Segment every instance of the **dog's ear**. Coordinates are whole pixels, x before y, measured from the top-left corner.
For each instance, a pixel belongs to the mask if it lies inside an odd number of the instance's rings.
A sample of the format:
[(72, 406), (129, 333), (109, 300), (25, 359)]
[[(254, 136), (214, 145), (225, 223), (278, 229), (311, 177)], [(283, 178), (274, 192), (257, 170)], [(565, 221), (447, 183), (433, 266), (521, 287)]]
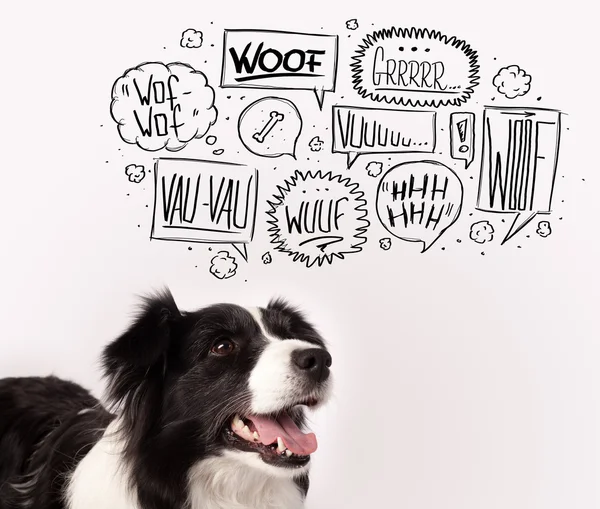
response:
[(149, 375), (155, 376), (161, 376), (165, 364), (168, 351), (174, 336), (174, 330), (182, 315), (179, 310), (170, 291), (168, 289), (156, 295), (144, 298), (142, 307), (140, 312), (130, 327), (119, 337), (107, 346), (103, 352), (102, 361), (104, 372), (109, 381), (109, 399), (116, 403), (120, 402), (135, 393)]

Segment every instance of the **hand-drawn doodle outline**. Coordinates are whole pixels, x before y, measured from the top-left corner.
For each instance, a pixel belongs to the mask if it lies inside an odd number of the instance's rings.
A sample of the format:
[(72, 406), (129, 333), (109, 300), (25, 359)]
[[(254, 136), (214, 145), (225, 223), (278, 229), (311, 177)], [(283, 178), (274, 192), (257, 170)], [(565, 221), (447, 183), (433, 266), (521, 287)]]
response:
[[(385, 154), (434, 153), (436, 145), (436, 123), (437, 113), (433, 111), (411, 110), (398, 110), (337, 105), (332, 108), (332, 125), (333, 129), (332, 152), (347, 154), (347, 167), (349, 170), (360, 155), (367, 154)], [(356, 122), (360, 122), (360, 146), (353, 145)], [(342, 113), (347, 113), (345, 129), (342, 119)], [(368, 141), (369, 129), (370, 124), (372, 128), (372, 140)], [(426, 133), (422, 130), (426, 119), (428, 124)], [(415, 136), (421, 135), (420, 142), (412, 141)], [(417, 122), (420, 116), (424, 119), (422, 123)], [(403, 133), (402, 128), (408, 129), (408, 134)], [(360, 121), (355, 121), (356, 116), (361, 116)], [(391, 143), (391, 148), (387, 146), (388, 139)], [(394, 143), (394, 136), (398, 137)], [(424, 132), (419, 133), (418, 128)], [(384, 139), (381, 143), (382, 133)]]
[(471, 112), (455, 112), (450, 114), (450, 123), (449, 127), (450, 137), (450, 149), (452, 159), (465, 161), (465, 170), (473, 163), (475, 155), (475, 114)]
[[(239, 116), (237, 127), (239, 139), (247, 150), (253, 154), (260, 157), (277, 158), (285, 155), (289, 155), (296, 159), (295, 154), (298, 140), (302, 132), (303, 126), (303, 120), (297, 107), (292, 101), (282, 98), (269, 96), (258, 99), (246, 107)], [(272, 154), (261, 154), (252, 149), (242, 135), (242, 124), (247, 114), (258, 105), (266, 101), (278, 101), (286, 104), (296, 117), (299, 122), (298, 132), (294, 136), (291, 152), (279, 152)], [(259, 143), (263, 143), (265, 138), (272, 130), (276, 123), (284, 120), (284, 115), (276, 111), (272, 111), (268, 113), (269, 119), (267, 123), (261, 130), (254, 133), (251, 138)]]
[(320, 152), (322, 149), (323, 144), (324, 146), (324, 141), (319, 138), (319, 136), (316, 136), (311, 139), (309, 143), (309, 147), (312, 152)]
[(493, 236), (495, 232), (493, 225), (486, 220), (482, 220), (471, 225), (470, 230), (469, 238), (478, 244), (482, 244), (493, 241)]
[(190, 29), (185, 30), (182, 34), (180, 42), (181, 47), (188, 48), (200, 48), (203, 43), (203, 35), (202, 31), (190, 28)]
[[(245, 238), (241, 240), (235, 237), (227, 237), (228, 233), (230, 236), (233, 232), (218, 231), (202, 228), (185, 227), (185, 231), (204, 231), (203, 235), (199, 237), (170, 235), (157, 235), (157, 208), (159, 201), (159, 175), (161, 175), (160, 162), (165, 161), (184, 163), (196, 163), (205, 164), (209, 167), (223, 166), (233, 168), (247, 168), (247, 166), (235, 163), (184, 158), (156, 158), (154, 166), (154, 197), (153, 212), (150, 236), (150, 240), (155, 240), (194, 243), (217, 244), (229, 244), (236, 249), (246, 262), (248, 261), (247, 245), (251, 242), (254, 236), (258, 206), (259, 178), (258, 170), (254, 169), (249, 183), (254, 179), (254, 190), (252, 194), (248, 194), (247, 199), (253, 198), (245, 212), (245, 220), (251, 223)], [(224, 238), (219, 239), (211, 238), (211, 233), (217, 233), (224, 234)], [(189, 195), (189, 183), (186, 192), (186, 205)], [(194, 207), (198, 206), (196, 201)], [(220, 191), (217, 199), (219, 199)], [(194, 216), (196, 212), (194, 208)]]
[[(335, 175), (331, 172), (324, 173), (320, 170), (315, 172), (308, 171), (304, 173), (297, 169), (294, 174), (286, 179), (283, 184), (277, 186), (277, 193), (273, 196), (273, 200), (266, 200), (270, 208), (266, 213), (271, 218), (266, 222), (270, 225), (268, 232), (275, 250), (284, 253), (292, 257), (294, 262), (298, 261), (305, 264), (308, 269), (315, 264), (322, 266), (324, 262), (331, 264), (335, 258), (343, 260), (347, 254), (356, 253), (362, 251), (362, 245), (367, 241), (366, 234), (371, 222), (367, 219), (368, 212), (366, 207), (367, 203), (358, 183), (352, 183), (349, 178), (343, 178), (339, 175)], [(299, 183), (317, 179), (336, 183), (344, 187), (347, 196), (353, 199), (353, 210), (360, 214), (355, 219), (356, 223), (362, 223), (362, 226), (355, 226), (351, 237), (354, 241), (345, 251), (328, 254), (324, 253), (324, 248), (341, 240), (330, 240), (322, 246), (317, 246), (324, 254), (318, 256), (311, 260), (311, 256), (297, 251), (289, 247), (289, 242), (279, 224), (277, 213), (277, 208), (285, 206), (287, 197)], [(316, 239), (310, 239), (311, 243)]]
[(532, 80), (532, 76), (527, 73), (517, 65), (511, 65), (507, 67), (501, 68), (493, 79), (493, 84), (499, 93), (509, 99), (514, 99), (525, 95), (529, 92)]
[(365, 168), (369, 176), (376, 178), (382, 173), (383, 169), (383, 163), (381, 162), (376, 161), (372, 161), (367, 164), (366, 168)]
[(379, 241), (380, 248), (385, 251), (391, 250), (390, 249), (392, 245), (392, 241), (391, 238), (387, 237), (385, 238), (381, 238)]
[(540, 237), (545, 238), (552, 234), (552, 230), (551, 225), (549, 221), (540, 221), (536, 230), (536, 232)]
[[(461, 214), (464, 197), (464, 187), (461, 180), (453, 170), (440, 162), (427, 160), (421, 161), (412, 161), (401, 163), (389, 169), (384, 175), (379, 182), (376, 197), (376, 212), (382, 226), (391, 234), (395, 237), (408, 242), (422, 242), (424, 245), (421, 253), (424, 253), (432, 247), (443, 235), (448, 229), (456, 223)], [(456, 206), (456, 211), (447, 226), (443, 227), (433, 241), (428, 243), (426, 239), (401, 236), (390, 229), (384, 221), (381, 216), (379, 204), (382, 191), (387, 192), (386, 186), (390, 186), (386, 181), (387, 176), (401, 168), (406, 169), (407, 174), (411, 174), (410, 169), (411, 166), (425, 164), (445, 170), (455, 177), (460, 187), (460, 200)], [(445, 213), (449, 218), (455, 205), (454, 205)], [(422, 191), (419, 188), (414, 191)], [(413, 190), (409, 190), (410, 195)]]
[[(157, 61), (143, 63), (127, 70), (115, 81), (112, 88), (110, 110), (111, 117), (117, 125), (119, 135), (125, 143), (137, 145), (141, 149), (151, 152), (155, 152), (164, 149), (172, 152), (176, 152), (184, 148), (191, 140), (203, 138), (217, 121), (218, 111), (215, 105), (215, 92), (204, 73), (195, 69), (190, 65), (178, 62), (166, 64)], [(181, 80), (176, 71), (184, 72), (187, 77), (192, 76), (199, 79), (202, 83), (202, 87), (183, 93), (178, 100), (189, 100), (193, 93), (198, 93), (206, 87), (208, 93), (207, 97), (202, 98), (206, 100), (205, 111), (207, 115), (202, 125), (197, 124), (195, 132), (179, 139), (178, 127), (185, 125), (178, 122), (178, 114), (190, 113), (182, 110), (180, 103), (175, 104), (176, 97), (171, 85), (170, 78), (174, 76), (177, 83)], [(137, 86), (135, 75), (145, 76), (149, 69), (167, 71), (166, 87), (162, 80), (152, 83), (154, 75), (151, 70), (146, 96)], [(132, 118), (127, 118), (131, 106), (128, 99), (133, 96), (136, 92), (141, 107), (148, 107), (148, 121), (146, 126), (142, 125), (140, 118), (134, 108)], [(163, 136), (159, 133), (158, 117), (164, 117), (164, 126), (174, 129), (174, 135), (165, 136), (165, 140), (155, 146), (146, 144), (156, 140), (153, 129), (153, 121), (159, 138)], [(150, 96), (154, 96), (154, 104), (170, 103), (171, 126), (169, 124), (165, 113), (154, 113), (150, 104)], [(195, 104), (190, 116), (197, 121), (201, 118), (199, 104)], [(137, 130), (135, 134), (128, 131), (133, 124), (137, 122)], [(133, 87), (136, 91), (130, 90), (129, 77), (133, 82)], [(162, 92), (161, 101), (156, 100), (161, 88)], [(125, 112), (121, 108), (121, 103), (125, 99)], [(162, 87), (156, 87), (156, 83), (161, 83)], [(173, 139), (177, 141), (173, 144), (171, 143)]]
[[(503, 245), (532, 221), (537, 214), (550, 214), (552, 210), (552, 202), (558, 164), (561, 134), (561, 112), (557, 110), (537, 108), (509, 107), (497, 107), (485, 106), (484, 113), (483, 147), (476, 209), (482, 211), (501, 214), (508, 213), (517, 213), (514, 220), (501, 244)], [(502, 115), (508, 117), (506, 144), (503, 138), (491, 135), (492, 125), (489, 118), (495, 118), (495, 124), (499, 123)], [(540, 156), (540, 125), (555, 126), (551, 139), (546, 139), (546, 149), (554, 153)], [(551, 158), (550, 168), (546, 167), (544, 182), (546, 186), (545, 193), (538, 192), (540, 161), (546, 161)], [(501, 143), (500, 149), (494, 149), (495, 143)], [(530, 214), (524, 219), (520, 219), (523, 213)], [(537, 120), (541, 116), (547, 120)], [(541, 193), (542, 199), (537, 198)]]
[(353, 31), (358, 29), (359, 27), (358, 20), (355, 18), (354, 18), (346, 21), (346, 28)]
[(125, 169), (125, 173), (128, 178), (129, 182), (140, 183), (145, 177), (145, 167), (142, 165), (132, 164), (128, 164)]
[[(338, 59), (338, 52), (339, 36), (332, 35), (270, 30), (242, 29), (224, 29), (221, 81), (220, 88), (249, 88), (283, 90), (302, 90), (313, 91), (317, 99), (319, 110), (323, 108), (325, 92), (335, 92), (336, 88)], [(333, 44), (333, 56), (332, 69), (327, 69), (323, 75), (302, 73), (294, 74), (288, 72), (286, 76), (282, 76), (283, 73), (276, 73), (253, 82), (245, 81), (248, 77), (237, 78), (237, 83), (228, 82), (227, 78), (229, 69), (227, 50), (229, 48), (228, 39), (229, 34), (248, 34), (251, 38), (253, 34), (271, 35), (275, 37), (281, 37), (290, 36), (294, 38), (307, 38), (311, 37), (331, 40)], [(321, 87), (301, 85), (297, 86), (285, 86), (269, 84), (268, 78), (294, 77), (299, 78), (319, 78), (328, 76), (327, 71), (332, 73), (330, 85)], [(270, 50), (273, 55), (277, 49), (270, 48), (261, 52), (261, 56)], [(252, 65), (260, 64), (260, 60), (257, 55)], [(244, 60), (235, 53), (239, 63)], [(308, 51), (294, 49), (293, 52), (302, 51), (308, 54)], [(307, 56), (303, 56), (303, 63), (303, 67)], [(282, 60), (277, 67), (282, 66)], [(241, 66), (247, 68), (246, 64)]]
[(209, 271), (212, 275), (221, 280), (228, 279), (236, 275), (238, 265), (234, 257), (230, 256), (229, 252), (225, 250), (217, 252), (219, 253), (211, 259), (211, 264)]
[[(428, 29), (406, 28), (393, 27), (389, 29), (381, 29), (366, 36), (352, 58), (353, 62), (350, 66), (352, 74), (353, 87), (361, 97), (370, 99), (374, 101), (403, 106), (424, 107), (438, 107), (448, 105), (458, 106), (464, 103), (472, 96), (474, 89), (479, 83), (479, 69), (477, 52), (470, 47), (466, 42), (454, 36), (449, 37), (437, 31)], [(386, 90), (370, 90), (365, 86), (363, 76), (364, 71), (363, 62), (368, 50), (378, 42), (393, 38), (418, 40), (437, 42), (462, 52), (469, 62), (469, 73), (465, 77), (468, 81), (468, 85), (460, 88), (460, 95), (449, 99), (440, 98), (436, 100), (407, 98), (403, 96), (398, 97), (385, 95)], [(418, 93), (418, 90), (408, 90), (404, 92)], [(394, 90), (399, 93), (403, 90)], [(412, 74), (415, 80), (416, 75)]]

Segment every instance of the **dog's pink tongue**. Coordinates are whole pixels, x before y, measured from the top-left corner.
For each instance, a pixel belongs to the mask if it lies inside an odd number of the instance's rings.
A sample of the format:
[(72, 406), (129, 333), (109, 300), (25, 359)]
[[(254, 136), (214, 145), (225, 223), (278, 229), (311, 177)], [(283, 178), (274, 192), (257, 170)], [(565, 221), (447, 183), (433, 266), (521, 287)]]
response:
[(286, 447), (293, 453), (299, 455), (309, 455), (313, 453), (317, 450), (317, 441), (314, 433), (310, 433), (306, 434), (301, 431), (288, 414), (284, 413), (277, 419), (259, 416), (249, 416), (258, 431), (261, 441), (265, 445), (273, 444), (280, 436)]

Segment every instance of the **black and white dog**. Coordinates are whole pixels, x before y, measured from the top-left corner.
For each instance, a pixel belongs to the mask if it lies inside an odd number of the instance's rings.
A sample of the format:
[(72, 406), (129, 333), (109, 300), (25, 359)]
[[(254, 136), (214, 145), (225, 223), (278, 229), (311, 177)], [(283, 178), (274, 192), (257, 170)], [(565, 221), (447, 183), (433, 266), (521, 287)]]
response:
[(108, 383), (108, 401), (115, 406), (109, 413), (91, 394), (77, 385), (54, 377), (0, 379), (0, 509), (301, 509), (308, 489), (308, 471), (311, 455), (317, 448), (315, 434), (304, 432), (304, 406), (313, 407), (323, 404), (329, 397), (331, 358), (320, 335), (298, 311), (277, 299), (264, 308), (245, 308), (228, 304), (213, 305), (194, 312), (181, 312), (169, 291), (146, 299), (141, 313), (128, 330), (105, 348), (102, 360)]

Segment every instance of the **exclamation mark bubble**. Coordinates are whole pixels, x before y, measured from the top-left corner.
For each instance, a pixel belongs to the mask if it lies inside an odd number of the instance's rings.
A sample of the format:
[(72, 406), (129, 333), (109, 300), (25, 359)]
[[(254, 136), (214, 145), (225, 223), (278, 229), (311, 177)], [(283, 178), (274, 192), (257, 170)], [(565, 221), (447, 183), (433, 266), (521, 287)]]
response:
[(475, 114), (470, 112), (461, 112), (457, 113), (452, 113), (450, 117), (450, 141), (451, 157), (456, 160), (464, 160), (466, 164), (464, 169), (467, 169), (474, 159), (474, 134)]

